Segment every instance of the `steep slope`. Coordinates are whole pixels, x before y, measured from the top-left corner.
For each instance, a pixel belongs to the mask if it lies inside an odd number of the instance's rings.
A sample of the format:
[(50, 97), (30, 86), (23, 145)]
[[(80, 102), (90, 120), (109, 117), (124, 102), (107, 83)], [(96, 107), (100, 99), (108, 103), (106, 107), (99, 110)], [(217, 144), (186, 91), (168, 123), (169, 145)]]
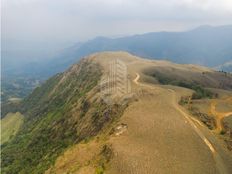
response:
[[(125, 173), (228, 173), (232, 168), (232, 156), (222, 140), (218, 139), (216, 135), (195, 119), (179, 106), (178, 102), (181, 96), (191, 95), (194, 90), (166, 85), (160, 85), (157, 76), (152, 76), (162, 69), (166, 77), (173, 79), (172, 73), (180, 74), (176, 80), (194, 82), (202, 87), (224, 88), (231, 94), (232, 75), (220, 73), (205, 67), (189, 65), (180, 65), (165, 61), (155, 61), (143, 59), (124, 52), (104, 52), (91, 55), (84, 59), (78, 64), (74, 65), (66, 71), (51, 78), (45, 84), (38, 88), (26, 99), (22, 103), (19, 111), (25, 115), (25, 121), (18, 133), (12, 140), (2, 145), (2, 173), (42, 173), (46, 171), (46, 174), (59, 173)], [(131, 92), (127, 95), (123, 95), (114, 102), (110, 102), (101, 96), (102, 84), (97, 85), (100, 79), (112, 71), (112, 61), (121, 64), (119, 74), (123, 68), (127, 70), (126, 75), (131, 84)], [(223, 85), (218, 85), (218, 79), (222, 79)]]
[(2, 118), (0, 122), (1, 126), (1, 144), (5, 143), (6, 142), (10, 139), (13, 138), (13, 137), (18, 131), (23, 122), (23, 115), (21, 115), (21, 114), (17, 112), (18, 113), (8, 113), (3, 119)]
[(58, 74), (47, 81), (40, 87), (36, 88), (32, 94), (21, 103), (20, 110), (25, 116), (25, 121), (18, 133), (13, 139), (2, 146), (2, 173), (7, 173), (11, 174), (18, 173), (43, 173), (54, 161), (62, 152), (66, 148), (71, 145), (90, 138), (95, 135), (111, 122), (119, 116), (123, 107), (116, 104), (109, 108), (107, 106), (98, 96), (98, 89), (96, 86), (101, 76), (102, 71), (99, 65), (89, 59), (84, 59), (78, 64), (74, 65), (64, 73)]

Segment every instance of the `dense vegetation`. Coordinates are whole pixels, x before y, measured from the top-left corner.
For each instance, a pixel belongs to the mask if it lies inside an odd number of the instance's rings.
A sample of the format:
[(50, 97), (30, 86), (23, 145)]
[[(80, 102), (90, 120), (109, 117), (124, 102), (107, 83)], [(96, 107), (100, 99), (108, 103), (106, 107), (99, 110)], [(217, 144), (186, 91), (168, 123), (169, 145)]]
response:
[(174, 79), (172, 79), (166, 76), (159, 73), (156, 73), (152, 75), (159, 81), (159, 83), (166, 85), (173, 85), (182, 87), (191, 89), (195, 91), (192, 96), (192, 99), (211, 98), (215, 97), (217, 96), (210, 91), (204, 88), (200, 85), (193, 82), (186, 82)]
[(22, 174), (32, 173), (39, 174), (44, 172), (67, 147), (96, 135), (101, 131), (104, 126), (113, 121), (122, 113), (123, 107), (115, 104), (109, 108), (103, 101), (98, 98), (94, 98), (98, 90), (96, 87), (98, 80), (100, 79), (101, 73), (99, 66), (96, 64), (87, 60), (82, 60), (80, 64), (72, 66), (66, 73), (58, 74), (50, 79), (41, 86), (34, 90), (34, 92), (22, 102), (20, 111), (25, 114), (25, 121), (18, 133), (11, 141), (2, 145), (2, 173), (13, 174), (24, 173)]
[(1, 103), (1, 119), (5, 117), (8, 113), (14, 113), (19, 111), (21, 106), (19, 105), (21, 105), (21, 101), (16, 101), (18, 102), (5, 102)]
[(188, 108), (188, 109), (191, 114), (192, 115), (202, 122), (204, 124), (211, 130), (214, 130), (216, 127), (216, 121), (214, 117), (213, 116), (206, 113), (204, 113), (200, 112), (198, 108), (193, 106), (189, 107)]

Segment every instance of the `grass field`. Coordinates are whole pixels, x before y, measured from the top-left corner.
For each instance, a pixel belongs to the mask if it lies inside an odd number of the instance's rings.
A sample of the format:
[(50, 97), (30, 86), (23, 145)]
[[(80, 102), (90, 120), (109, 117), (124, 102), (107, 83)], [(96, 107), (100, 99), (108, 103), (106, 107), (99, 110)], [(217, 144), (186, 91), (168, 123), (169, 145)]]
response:
[(5, 143), (6, 142), (13, 136), (16, 134), (20, 127), (23, 122), (23, 115), (18, 112), (16, 113), (9, 113), (0, 121), (1, 125), (1, 144)]

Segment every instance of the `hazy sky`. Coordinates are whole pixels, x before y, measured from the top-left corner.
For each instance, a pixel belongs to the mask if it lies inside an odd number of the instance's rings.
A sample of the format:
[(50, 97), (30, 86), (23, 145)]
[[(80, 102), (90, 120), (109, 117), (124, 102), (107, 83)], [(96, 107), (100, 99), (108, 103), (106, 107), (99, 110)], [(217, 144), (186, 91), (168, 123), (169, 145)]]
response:
[(86, 40), (98, 36), (121, 36), (131, 34), (165, 30), (182, 30), (191, 28), (203, 24), (220, 25), (227, 24), (231, 24), (232, 14), (232, 0), (2, 0), (2, 39), (25, 40), (52, 41), (59, 42), (76, 42)]

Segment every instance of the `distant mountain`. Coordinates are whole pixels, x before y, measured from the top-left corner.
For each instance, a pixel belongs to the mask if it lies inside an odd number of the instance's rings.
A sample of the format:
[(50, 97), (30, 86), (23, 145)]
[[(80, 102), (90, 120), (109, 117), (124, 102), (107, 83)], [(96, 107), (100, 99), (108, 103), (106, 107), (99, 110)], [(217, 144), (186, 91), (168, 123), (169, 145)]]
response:
[(221, 71), (232, 72), (232, 61), (228, 61), (230, 62), (227, 62), (223, 64), (216, 67), (214, 68)]
[(71, 64), (76, 62), (80, 58), (92, 53), (96, 52), (107, 51), (116, 51), (120, 50), (129, 52), (133, 54), (151, 59), (164, 59), (172, 61), (177, 63), (194, 64), (198, 64), (212, 67), (220, 65), (231, 60), (232, 60), (232, 24), (227, 26), (220, 26), (216, 27), (206, 26), (202, 26), (193, 30), (184, 32), (156, 32), (113, 39), (104, 37), (98, 37), (85, 43), (75, 45), (69, 49), (68, 49), (61, 55), (53, 60), (54, 62), (49, 63), (49, 65), (52, 65), (50, 69), (54, 72), (58, 71), (63, 70)]
[[(48, 59), (41, 59), (41, 61), (20, 62), (13, 59), (16, 56), (11, 52), (2, 52), (2, 75), (3, 79), (2, 83), (3, 89), (14, 89), (15, 87), (7, 84), (11, 84), (8, 79), (15, 81), (21, 80), (21, 85), (27, 83), (29, 78), (41, 81), (59, 72), (63, 71), (71, 65), (79, 61), (80, 58), (96, 52), (107, 51), (126, 51), (132, 54), (151, 59), (163, 59), (178, 63), (191, 64), (198, 64), (206, 66), (215, 67), (219, 70), (227, 71), (231, 71), (231, 65), (227, 65), (232, 59), (232, 25), (220, 26), (216, 27), (206, 26), (202, 26), (190, 31), (182, 32), (155, 32), (118, 38), (113, 39), (104, 37), (99, 37), (84, 43), (78, 43), (64, 50), (55, 57)], [(10, 94), (9, 91), (4, 91), (6, 101), (9, 97), (25, 97), (25, 95), (17, 95), (21, 91), (14, 90)], [(31, 92), (34, 86), (29, 84), (27, 87)], [(20, 85), (19, 89), (24, 88), (24, 86)]]
[(215, 27), (209, 26), (202, 26), (190, 31), (182, 32), (155, 32), (118, 38), (113, 39), (104, 37), (98, 37), (84, 43), (78, 43), (69, 48), (64, 50), (61, 54), (46, 62), (33, 64), (33, 63), (28, 64), (18, 72), (28, 75), (48, 77), (58, 72), (63, 71), (72, 64), (77, 62), (80, 58), (95, 52), (108, 51), (126, 51), (133, 54), (151, 59), (163, 59), (172, 61), (177, 63), (196, 64), (213, 67), (220, 65), (232, 60), (232, 24), (227, 26), (219, 26)]

